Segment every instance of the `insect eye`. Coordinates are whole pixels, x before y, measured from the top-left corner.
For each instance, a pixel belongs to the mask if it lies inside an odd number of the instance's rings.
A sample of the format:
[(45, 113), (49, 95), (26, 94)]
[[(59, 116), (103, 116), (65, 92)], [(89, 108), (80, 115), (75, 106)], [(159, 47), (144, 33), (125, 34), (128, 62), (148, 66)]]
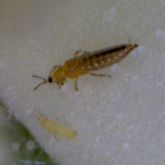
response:
[(51, 83), (53, 82), (52, 77), (48, 77), (48, 82)]

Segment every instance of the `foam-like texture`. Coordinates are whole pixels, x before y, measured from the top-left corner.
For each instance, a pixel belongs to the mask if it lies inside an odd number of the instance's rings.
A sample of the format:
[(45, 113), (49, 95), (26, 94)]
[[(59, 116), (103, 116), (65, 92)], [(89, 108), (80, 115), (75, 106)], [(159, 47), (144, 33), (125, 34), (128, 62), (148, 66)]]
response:
[[(72, 0), (66, 1), (62, 0), (56, 1), (46, 0), (23, 0), (7, 1), (3, 0), (0, 7), (0, 96), (6, 104), (15, 114), (17, 118), (21, 121), (29, 128), (49, 154), (63, 165), (107, 165), (111, 164), (116, 165), (137, 165), (141, 164), (150, 165), (164, 165), (165, 161), (165, 93), (165, 11), (165, 5), (164, 0), (117, 0), (82, 0)], [(79, 49), (91, 51), (115, 45), (129, 42), (129, 40), (139, 44), (139, 48), (134, 51), (125, 59), (121, 63), (109, 68), (99, 71), (102, 73), (111, 73), (112, 79), (84, 76), (79, 81), (80, 92), (75, 92), (72, 82), (68, 82), (61, 90), (55, 85), (44, 85), (34, 92), (33, 87), (39, 82), (31, 77), (34, 73), (46, 77), (53, 66), (57, 64), (61, 64), (69, 58), (73, 57), (74, 52)], [(35, 115), (37, 111), (40, 111), (50, 118), (70, 127), (78, 132), (78, 136), (73, 140), (68, 140), (55, 138), (39, 125)]]

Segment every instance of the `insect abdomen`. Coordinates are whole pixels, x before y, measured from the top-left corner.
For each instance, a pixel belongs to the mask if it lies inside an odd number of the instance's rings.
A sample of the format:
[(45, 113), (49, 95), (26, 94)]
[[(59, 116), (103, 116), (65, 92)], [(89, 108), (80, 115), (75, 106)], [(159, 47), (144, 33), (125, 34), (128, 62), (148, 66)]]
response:
[(138, 46), (137, 44), (130, 44), (128, 45), (122, 45), (115, 47), (98, 51), (90, 53), (89, 55), (83, 57), (82, 55), (80, 59), (79, 59), (83, 68), (87, 71), (91, 71), (96, 70), (107, 67), (119, 62), (129, 54), (132, 50)]

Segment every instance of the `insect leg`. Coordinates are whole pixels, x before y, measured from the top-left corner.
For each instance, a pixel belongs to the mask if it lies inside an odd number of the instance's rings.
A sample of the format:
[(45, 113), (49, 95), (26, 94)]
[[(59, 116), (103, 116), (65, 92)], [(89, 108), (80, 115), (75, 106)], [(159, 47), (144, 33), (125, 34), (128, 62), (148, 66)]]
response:
[(82, 54), (82, 50), (77, 50), (77, 52), (76, 50), (74, 54), (75, 58), (80, 55)]
[(90, 53), (88, 51), (78, 50), (77, 50), (74, 55), (75, 58), (82, 55), (88, 55)]
[(89, 73), (91, 76), (100, 77), (106, 77), (110, 78), (112, 76), (109, 74), (101, 74)]
[(77, 92), (78, 90), (78, 80), (76, 78), (74, 82), (74, 87)]

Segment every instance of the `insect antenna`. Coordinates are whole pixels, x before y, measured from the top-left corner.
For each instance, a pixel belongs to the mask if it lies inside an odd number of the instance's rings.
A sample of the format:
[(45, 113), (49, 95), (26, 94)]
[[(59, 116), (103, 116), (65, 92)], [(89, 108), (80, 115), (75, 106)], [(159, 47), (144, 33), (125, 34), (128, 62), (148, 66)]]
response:
[(44, 78), (36, 75), (32, 75), (32, 77), (37, 78), (42, 80), (44, 80), (35, 87), (34, 88), (33, 90), (35, 91), (36, 90), (41, 86), (49, 82)]

